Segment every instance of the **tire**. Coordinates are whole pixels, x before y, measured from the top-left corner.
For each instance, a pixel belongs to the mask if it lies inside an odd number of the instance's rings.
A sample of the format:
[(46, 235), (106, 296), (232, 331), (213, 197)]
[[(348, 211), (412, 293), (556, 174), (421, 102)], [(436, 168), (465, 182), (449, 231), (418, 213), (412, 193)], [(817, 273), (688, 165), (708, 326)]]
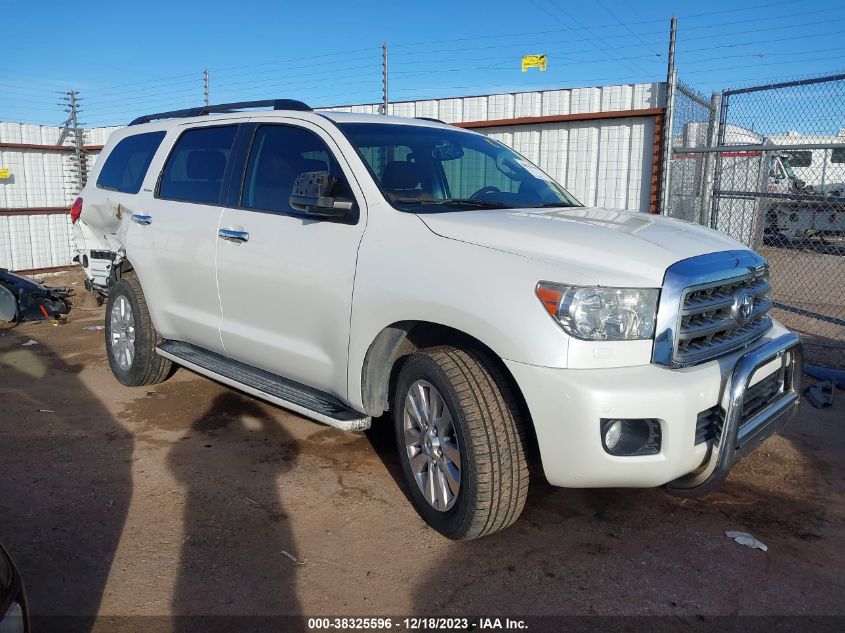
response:
[[(523, 510), (529, 484), (525, 433), (516, 400), (502, 372), (481, 353), (443, 346), (422, 350), (407, 357), (397, 376), (393, 402), (396, 442), (410, 498), (416, 510), (431, 527), (452, 540), (469, 540), (494, 533), (514, 523)], [(429, 424), (427, 428), (438, 427), (431, 431), (422, 431), (427, 425), (416, 422), (427, 414), (428, 419), (439, 420), (439, 424)], [(422, 410), (433, 403), (434, 414)], [(437, 395), (443, 404), (438, 412)]]
[[(171, 361), (156, 354), (155, 348), (161, 340), (152, 323), (140, 283), (134, 274), (129, 274), (118, 280), (109, 290), (105, 321), (106, 349), (108, 360), (112, 372), (119, 382), (127, 386), (140, 386), (156, 384), (163, 381), (169, 376), (172, 366)], [(133, 353), (127, 355), (130, 346)], [(132, 346), (122, 344), (128, 341)]]

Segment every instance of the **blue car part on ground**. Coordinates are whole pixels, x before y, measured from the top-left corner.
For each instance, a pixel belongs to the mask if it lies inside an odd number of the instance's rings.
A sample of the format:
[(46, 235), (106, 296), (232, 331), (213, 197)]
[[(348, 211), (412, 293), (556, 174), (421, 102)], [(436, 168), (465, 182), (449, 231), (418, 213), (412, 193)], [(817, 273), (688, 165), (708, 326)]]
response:
[(69, 306), (65, 299), (70, 293), (70, 289), (65, 287), (59, 288), (50, 288), (28, 278), (11, 272), (6, 269), (0, 268), (0, 321), (14, 322), (62, 319), (69, 311)]

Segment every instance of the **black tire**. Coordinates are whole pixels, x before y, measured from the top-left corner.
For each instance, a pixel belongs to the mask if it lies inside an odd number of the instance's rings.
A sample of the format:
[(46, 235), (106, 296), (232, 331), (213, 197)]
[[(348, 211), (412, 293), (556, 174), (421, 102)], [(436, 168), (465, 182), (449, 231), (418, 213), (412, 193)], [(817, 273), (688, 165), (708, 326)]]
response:
[[(444, 346), (421, 350), (406, 358), (397, 377), (393, 403), (396, 439), (409, 496), (416, 510), (431, 527), (452, 540), (468, 540), (491, 534), (507, 527), (516, 521), (524, 507), (529, 484), (525, 432), (516, 400), (501, 370), (482, 353)], [(460, 453), (460, 487), (450, 509), (440, 511), (427, 501), (413, 474), (405, 438), (405, 403), (408, 392), (421, 379), (436, 388), (449, 410)]]
[[(165, 380), (170, 374), (172, 367), (171, 361), (158, 355), (154, 350), (161, 340), (152, 323), (140, 283), (135, 275), (130, 273), (117, 281), (109, 290), (105, 320), (105, 336), (107, 356), (112, 372), (119, 382), (127, 386), (140, 386), (156, 384)], [(134, 321), (134, 357), (127, 368), (121, 367), (115, 356), (112, 343), (112, 321), (111, 316), (119, 297), (123, 297), (129, 303)]]

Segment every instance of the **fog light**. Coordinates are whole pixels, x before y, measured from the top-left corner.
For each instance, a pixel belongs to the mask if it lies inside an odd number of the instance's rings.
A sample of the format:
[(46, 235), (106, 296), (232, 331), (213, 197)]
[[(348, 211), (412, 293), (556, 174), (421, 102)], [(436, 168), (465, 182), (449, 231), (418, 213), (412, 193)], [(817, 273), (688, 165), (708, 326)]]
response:
[(611, 455), (620, 456), (635, 456), (656, 454), (660, 452), (661, 440), (661, 430), (659, 421), (655, 419), (601, 419), (600, 423), (602, 443), (604, 450)]
[(611, 452), (615, 449), (622, 435), (622, 420), (611, 420), (604, 430), (604, 445), (605, 449)]

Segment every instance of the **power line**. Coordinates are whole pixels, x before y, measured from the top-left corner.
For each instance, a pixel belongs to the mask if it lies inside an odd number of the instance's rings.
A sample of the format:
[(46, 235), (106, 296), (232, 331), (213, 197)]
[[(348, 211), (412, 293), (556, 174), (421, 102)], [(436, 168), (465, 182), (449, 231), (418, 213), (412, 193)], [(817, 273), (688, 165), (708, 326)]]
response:
[[(840, 18), (828, 19), (820, 21), (801, 24), (788, 24), (780, 26), (765, 28), (757, 28), (754, 32), (763, 32), (787, 29), (794, 29), (811, 26), (825, 25), (845, 21), (845, 17)], [(701, 35), (698, 36), (683, 38), (687, 41), (693, 41), (703, 39), (712, 39), (714, 35)], [(741, 32), (719, 34), (717, 37), (732, 37), (738, 35), (744, 35), (748, 31), (739, 31)], [(817, 36), (817, 34), (809, 34), (806, 36)]]

